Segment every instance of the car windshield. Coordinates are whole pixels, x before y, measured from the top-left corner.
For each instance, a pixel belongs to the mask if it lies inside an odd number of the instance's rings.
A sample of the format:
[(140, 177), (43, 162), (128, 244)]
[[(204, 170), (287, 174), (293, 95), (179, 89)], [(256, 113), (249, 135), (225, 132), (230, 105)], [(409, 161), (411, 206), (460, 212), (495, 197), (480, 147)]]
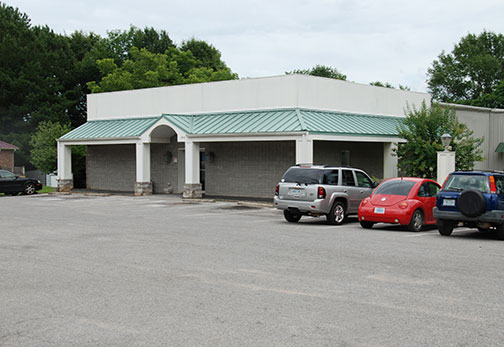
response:
[(16, 175), (8, 171), (4, 170), (0, 170), (0, 178), (9, 179), (15, 179), (16, 177)]
[(316, 184), (320, 183), (323, 171), (318, 169), (302, 168), (290, 168), (284, 175), (282, 182), (309, 184)]
[(398, 195), (407, 196), (409, 192), (416, 182), (407, 180), (392, 180), (390, 181), (386, 181), (381, 184), (377, 189), (374, 194), (381, 194)]
[(487, 176), (483, 175), (464, 175), (454, 174), (449, 176), (443, 188), (443, 191), (461, 191), (471, 189), (478, 190), (484, 193), (490, 193), (489, 184), (489, 180)]

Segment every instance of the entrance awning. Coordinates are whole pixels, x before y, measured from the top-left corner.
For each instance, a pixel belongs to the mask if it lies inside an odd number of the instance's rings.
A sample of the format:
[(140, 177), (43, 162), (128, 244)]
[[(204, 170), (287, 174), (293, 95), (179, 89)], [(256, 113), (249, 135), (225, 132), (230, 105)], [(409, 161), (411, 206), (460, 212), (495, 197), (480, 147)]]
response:
[(398, 128), (402, 123), (403, 118), (390, 116), (370, 115), (325, 111), (302, 109), (275, 109), (273, 110), (262, 110), (183, 115), (179, 114), (165, 114), (158, 117), (129, 118), (89, 121), (61, 137), (60, 140), (65, 141), (83, 140), (126, 139), (138, 138), (156, 123), (161, 121), (170, 124), (179, 129), (188, 136), (215, 135), (254, 135), (258, 134), (267, 135), (291, 134), (305, 132), (310, 134), (376, 137), (385, 137), (389, 138), (398, 136)]
[(504, 142), (500, 142), (497, 147), (495, 151), (496, 152), (504, 152)]

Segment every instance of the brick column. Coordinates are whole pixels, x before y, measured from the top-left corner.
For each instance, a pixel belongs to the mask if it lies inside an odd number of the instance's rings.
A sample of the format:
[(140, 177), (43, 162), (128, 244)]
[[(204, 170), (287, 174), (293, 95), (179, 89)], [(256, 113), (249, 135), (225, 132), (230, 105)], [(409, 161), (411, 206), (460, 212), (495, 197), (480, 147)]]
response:
[(73, 180), (71, 179), (57, 179), (58, 185), (58, 191), (61, 192), (70, 192), (73, 188)]
[(153, 187), (152, 182), (136, 182), (134, 191), (136, 196), (151, 195), (152, 195), (153, 191)]

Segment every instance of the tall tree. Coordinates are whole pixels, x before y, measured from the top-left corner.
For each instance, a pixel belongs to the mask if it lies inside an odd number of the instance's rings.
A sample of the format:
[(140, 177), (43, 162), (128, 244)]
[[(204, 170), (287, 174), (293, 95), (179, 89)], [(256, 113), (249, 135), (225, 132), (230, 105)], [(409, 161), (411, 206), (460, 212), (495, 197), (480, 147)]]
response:
[(88, 86), (93, 93), (154, 87), (184, 84), (236, 79), (237, 75), (231, 72), (229, 68), (225, 67), (218, 70), (205, 66), (198, 60), (194, 56), (191, 51), (182, 51), (172, 47), (165, 54), (148, 52), (149, 50), (132, 47), (130, 51), (131, 59), (126, 60), (120, 67), (110, 58), (96, 61), (103, 77), (98, 81), (92, 81), (88, 83)]
[(453, 108), (443, 107), (434, 102), (429, 109), (424, 101), (419, 109), (408, 107), (406, 117), (403, 123), (399, 128), (399, 137), (408, 141), (397, 146), (396, 151), (399, 160), (398, 165), (403, 175), (418, 177), (435, 178), (437, 171), (437, 152), (443, 150), (440, 138), (442, 134), (447, 133), (452, 135), (452, 148), (456, 153), (456, 169), (465, 170), (474, 168), (474, 163), (483, 160), (481, 146), (483, 138), (473, 138), (473, 132), (465, 124), (458, 121)]
[(394, 89), (394, 87), (391, 83), (387, 82), (373, 81), (375, 82), (370, 82), (369, 84), (373, 86), (377, 86), (382, 87)]
[(152, 53), (163, 53), (170, 48), (175, 46), (175, 45), (165, 30), (158, 31), (151, 27), (152, 28), (147, 27), (142, 30), (132, 25), (129, 30), (113, 30), (108, 32), (107, 38), (102, 41), (103, 46), (101, 48), (108, 52), (106, 58), (113, 58), (116, 64), (121, 65), (126, 60), (131, 58), (130, 52), (132, 47), (136, 47), (140, 49), (144, 48)]
[(438, 101), (460, 103), (478, 106), (495, 107), (504, 107), (504, 103), (496, 105), (497, 96), (495, 94), (497, 88), (504, 79), (504, 35), (485, 31), (478, 35), (469, 34), (461, 39), (459, 43), (455, 45), (451, 53), (442, 52), (428, 70), (427, 79), (428, 87), (434, 98)]
[(342, 80), (346, 80), (347, 76), (338, 71), (336, 68), (322, 65), (316, 65), (314, 68), (308, 69), (303, 70), (303, 69), (294, 70), (289, 72), (286, 72), (286, 74), (304, 74), (322, 77), (324, 77)]
[[(70, 125), (58, 122), (42, 121), (39, 124), (35, 133), (31, 137), (30, 141), (31, 149), (31, 161), (34, 166), (42, 172), (48, 174), (57, 170), (57, 139), (71, 130)], [(85, 146), (72, 146), (72, 157), (74, 181), (74, 186), (78, 188), (85, 188), (85, 160), (86, 150)]]
[(223, 70), (227, 68), (226, 64), (221, 60), (221, 55), (220, 51), (213, 46), (204, 41), (193, 39), (185, 41), (181, 44), (180, 49), (182, 52), (186, 52), (190, 51), (194, 57), (198, 62), (198, 67), (204, 67), (209, 68), (215, 71)]
[(21, 149), (16, 154), (16, 165), (27, 165), (29, 153), (29, 138), (31, 133), (35, 131), (38, 123), (42, 120), (62, 121), (67, 122), (69, 119), (68, 108), (72, 102), (68, 98), (66, 81), (72, 70), (74, 61), (68, 42), (68, 38), (56, 34), (47, 27), (31, 27), (30, 22), (27, 15), (12, 7), (0, 3), (0, 55), (0, 136), (4, 140), (15, 144)]

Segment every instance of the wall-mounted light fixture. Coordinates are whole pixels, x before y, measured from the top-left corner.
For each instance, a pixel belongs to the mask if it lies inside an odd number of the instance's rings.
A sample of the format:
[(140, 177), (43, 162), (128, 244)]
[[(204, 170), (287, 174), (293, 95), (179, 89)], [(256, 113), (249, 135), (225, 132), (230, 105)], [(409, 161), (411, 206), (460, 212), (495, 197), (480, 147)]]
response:
[(171, 163), (172, 159), (173, 159), (173, 155), (171, 151), (168, 150), (165, 154), (166, 160), (166, 161), (168, 164)]
[(208, 161), (209, 163), (213, 163), (215, 160), (215, 153), (213, 152), (209, 152), (208, 155)]

